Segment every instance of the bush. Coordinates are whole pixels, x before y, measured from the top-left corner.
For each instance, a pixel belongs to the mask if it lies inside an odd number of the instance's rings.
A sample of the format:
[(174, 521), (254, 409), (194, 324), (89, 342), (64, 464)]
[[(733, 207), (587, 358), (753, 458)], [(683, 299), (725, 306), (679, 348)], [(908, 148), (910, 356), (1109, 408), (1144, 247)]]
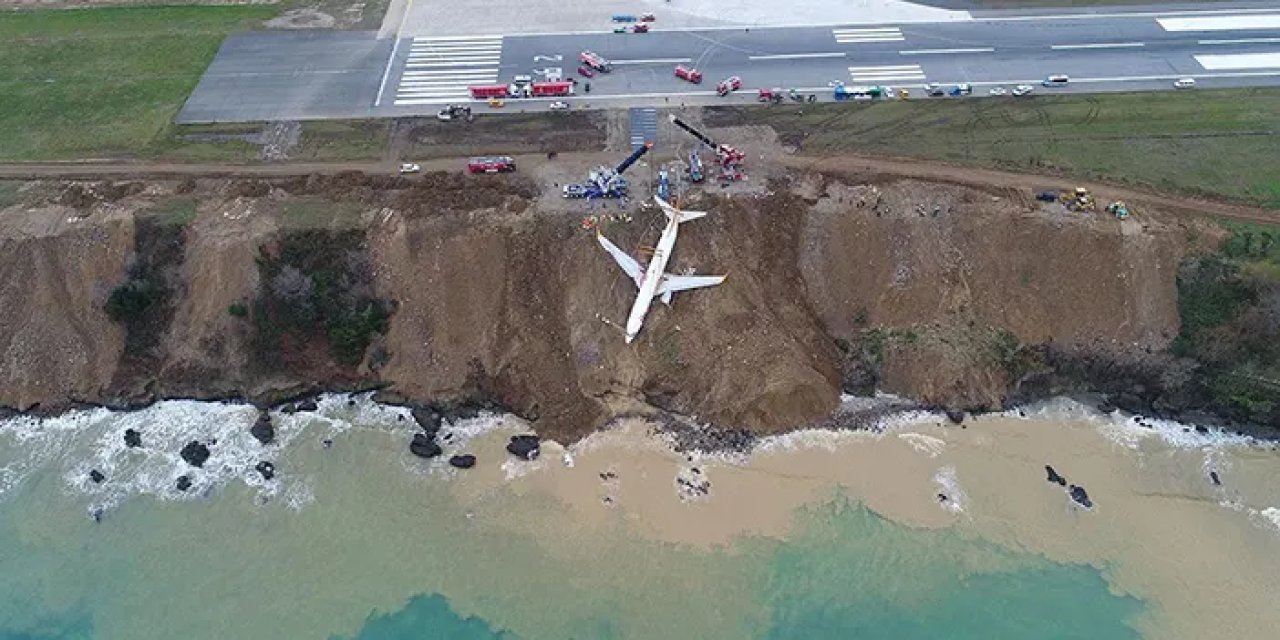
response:
[(237, 302), (228, 306), (228, 313), (232, 316), (238, 318), (244, 318), (248, 316), (249, 311), (247, 305), (243, 303)]
[(130, 279), (119, 285), (112, 290), (107, 301), (106, 309), (110, 317), (117, 322), (127, 322), (140, 319), (147, 310), (158, 301), (162, 293), (155, 287), (145, 281)]

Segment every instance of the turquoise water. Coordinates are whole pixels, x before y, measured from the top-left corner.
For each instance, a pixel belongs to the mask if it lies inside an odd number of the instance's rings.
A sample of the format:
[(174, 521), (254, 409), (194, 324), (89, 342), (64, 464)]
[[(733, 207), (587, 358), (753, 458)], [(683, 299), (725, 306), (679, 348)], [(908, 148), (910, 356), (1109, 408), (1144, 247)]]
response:
[[(556, 501), (498, 488), (464, 500), (451, 489), (468, 478), (421, 465), (404, 454), (405, 433), (393, 417), (373, 413), (337, 429), (331, 421), (281, 429), (288, 444), (270, 452), (282, 476), (275, 492), (234, 479), (206, 484), (206, 495), (174, 501), (145, 487), (169, 486), (173, 473), (135, 451), (121, 453), (106, 483), (133, 487), (116, 493), (79, 482), (86, 457), (106, 467), (98, 448), (123, 426), (113, 416), (58, 437), (57, 450), (41, 456), (23, 447), (48, 446), (50, 441), (18, 441), (0, 431), (0, 470), (26, 469), (0, 496), (0, 639), (293, 638), (392, 640), (428, 638), (893, 638), (1088, 638), (1096, 640), (1138, 638), (1130, 623), (1145, 611), (1142, 601), (1114, 595), (1095, 568), (1058, 564), (950, 530), (914, 530), (883, 519), (839, 492), (829, 501), (797, 512), (794, 533), (784, 540), (749, 536), (712, 550), (666, 544), (639, 537), (625, 521), (586, 533)], [(87, 515), (106, 496), (116, 496), (99, 523)], [(233, 417), (220, 413), (208, 424), (221, 428)], [(323, 436), (336, 439), (332, 450), (317, 446)]]

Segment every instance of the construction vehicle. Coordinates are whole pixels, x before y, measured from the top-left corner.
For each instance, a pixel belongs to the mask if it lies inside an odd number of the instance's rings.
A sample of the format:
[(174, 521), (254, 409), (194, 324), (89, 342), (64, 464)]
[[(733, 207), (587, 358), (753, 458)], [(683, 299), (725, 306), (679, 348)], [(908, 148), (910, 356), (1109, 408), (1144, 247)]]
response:
[(666, 170), (660, 170), (659, 175), (658, 196), (664, 200), (670, 200), (670, 185), (668, 173)]
[(1127, 218), (1130, 215), (1126, 205), (1123, 201), (1115, 201), (1108, 204), (1106, 208), (1106, 212), (1113, 215), (1117, 218), (1122, 220)]
[(602, 56), (586, 49), (580, 53), (579, 60), (582, 64), (596, 71), (603, 73), (609, 73), (612, 69), (612, 63)]
[(1072, 192), (1062, 192), (1059, 196), (1059, 201), (1068, 209), (1072, 211), (1092, 211), (1096, 210), (1096, 204), (1092, 196), (1085, 187), (1078, 187)]
[(682, 65), (677, 65), (674, 71), (674, 75), (678, 78), (685, 80), (691, 83), (698, 84), (702, 83), (702, 73), (695, 68), (686, 67)]
[(757, 102), (771, 102), (776, 104), (782, 102), (784, 98), (782, 88), (765, 89), (763, 88), (758, 90)]
[(489, 156), (487, 157), (476, 157), (470, 158), (467, 164), (467, 171), (472, 174), (487, 173), (515, 172), (516, 168), (515, 160), (509, 156)]
[(465, 117), (469, 122), (474, 119), (470, 106), (454, 105), (446, 105), (443, 109), (439, 110), (436, 116), (438, 120), (445, 121), (450, 121), (454, 119)]
[(653, 142), (647, 142), (643, 145), (638, 147), (625, 159), (613, 169), (603, 166), (591, 171), (586, 182), (566, 185), (562, 188), (562, 198), (622, 198), (627, 194), (628, 184), (622, 174), (653, 147)]
[(736, 76), (731, 76), (717, 84), (716, 91), (719, 96), (727, 96), (728, 94), (741, 88), (742, 84), (740, 77)]
[(704, 180), (703, 165), (697, 150), (694, 149), (689, 152), (689, 168), (690, 180), (698, 184)]
[(731, 146), (717, 143), (705, 134), (684, 122), (674, 115), (669, 115), (670, 121), (677, 126), (689, 133), (715, 152), (721, 170), (720, 173), (722, 182), (729, 182), (744, 179), (745, 175), (741, 169), (745, 161), (745, 154)]

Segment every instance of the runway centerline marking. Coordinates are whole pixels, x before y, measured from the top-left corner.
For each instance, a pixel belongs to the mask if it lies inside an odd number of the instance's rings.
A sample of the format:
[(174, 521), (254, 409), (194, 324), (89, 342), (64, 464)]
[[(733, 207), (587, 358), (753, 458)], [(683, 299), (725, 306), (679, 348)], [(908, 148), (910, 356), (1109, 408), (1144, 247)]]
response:
[(989, 47), (987, 48), (964, 48), (908, 50), (899, 51), (899, 55), (920, 55), (943, 54), (980, 53), (990, 53), (996, 50)]
[(622, 60), (611, 60), (613, 65), (630, 65), (653, 64), (676, 63), (686, 63), (691, 62), (691, 58), (663, 58), (661, 59), (644, 59)]
[(1244, 44), (1271, 43), (1280, 43), (1280, 38), (1244, 38), (1240, 39), (1210, 40), (1199, 40), (1198, 45), (1221, 45)]
[(1051, 45), (1051, 50), (1100, 49), (1123, 48), (1137, 48), (1144, 47), (1146, 43), (1138, 42), (1127, 42), (1125, 43), (1095, 43), (1075, 44)]
[(827, 58), (846, 57), (846, 52), (825, 52), (823, 53), (806, 53), (784, 54), (776, 54), (748, 56), (748, 60), (775, 60), (798, 59)]

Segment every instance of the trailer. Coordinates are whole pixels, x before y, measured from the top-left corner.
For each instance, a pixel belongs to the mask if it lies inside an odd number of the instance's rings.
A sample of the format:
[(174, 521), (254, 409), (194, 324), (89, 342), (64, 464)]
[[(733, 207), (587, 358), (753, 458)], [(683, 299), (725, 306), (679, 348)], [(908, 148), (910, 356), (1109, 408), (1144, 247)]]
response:
[(869, 100), (879, 98), (885, 96), (885, 91), (883, 87), (879, 86), (860, 86), (856, 87), (836, 86), (834, 89), (833, 96), (836, 100), (841, 101), (850, 99), (857, 100)]
[(506, 85), (475, 85), (468, 88), (472, 98), (480, 100), (484, 99), (505, 98), (509, 96), (509, 87)]
[(704, 181), (703, 165), (697, 150), (694, 149), (689, 152), (689, 172), (691, 181), (696, 183)]
[(535, 97), (566, 96), (574, 95), (574, 86), (572, 82), (566, 81), (560, 81), (558, 82), (535, 82), (530, 85), (531, 94)]

